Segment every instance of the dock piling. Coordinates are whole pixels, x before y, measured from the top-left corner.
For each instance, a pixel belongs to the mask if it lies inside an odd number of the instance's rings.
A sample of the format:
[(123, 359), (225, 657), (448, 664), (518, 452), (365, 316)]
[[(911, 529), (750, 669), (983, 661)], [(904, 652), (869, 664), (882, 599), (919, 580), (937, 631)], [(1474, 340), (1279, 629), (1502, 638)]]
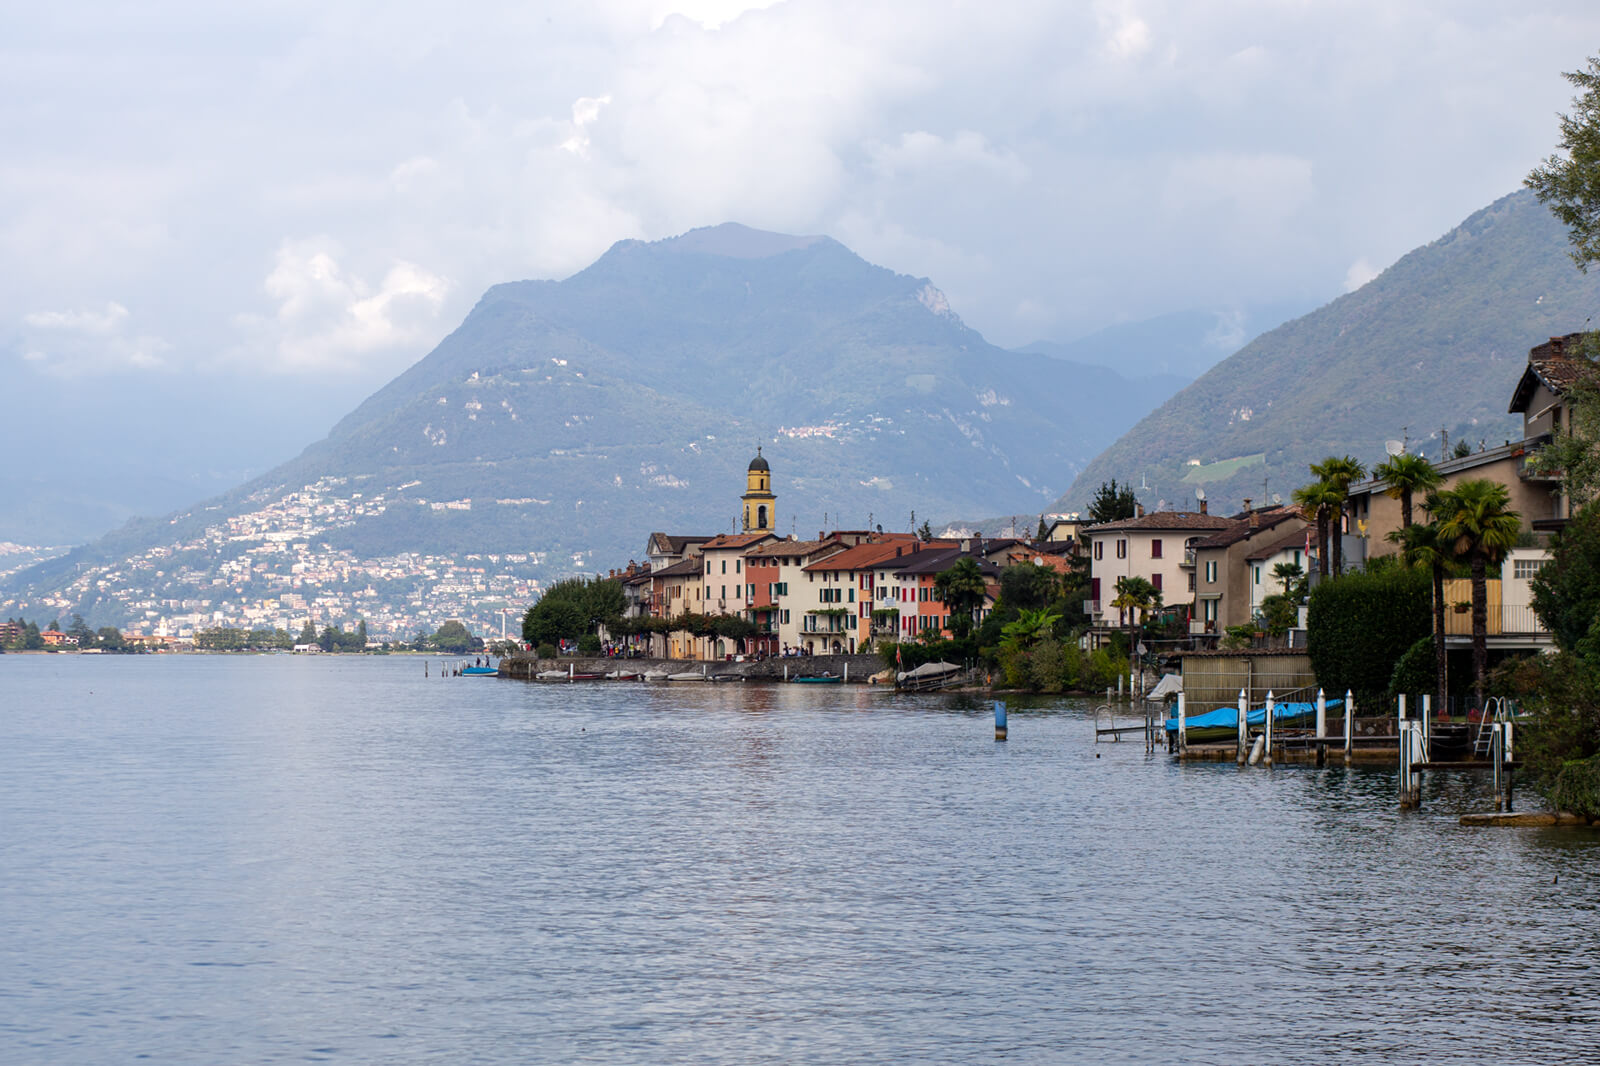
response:
[(1353, 694), (1351, 690), (1347, 689), (1344, 704), (1345, 715), (1344, 724), (1344, 762), (1347, 767), (1351, 764), (1353, 751), (1353, 725), (1354, 707)]
[(1324, 690), (1319, 687), (1316, 699), (1316, 736), (1315, 765), (1320, 768), (1326, 764), (1326, 702)]
[(1181, 691), (1177, 696), (1177, 749), (1180, 757), (1187, 751), (1186, 737), (1186, 705), (1185, 696)]
[(1266, 699), (1265, 718), (1265, 758), (1264, 765), (1270, 769), (1273, 764), (1273, 729), (1275, 713), (1275, 701), (1273, 691), (1269, 689)]
[(1237, 762), (1239, 766), (1244, 766), (1248, 757), (1249, 739), (1247, 716), (1248, 712), (1248, 698), (1245, 689), (1241, 688), (1238, 699), (1237, 740)]
[(1006, 706), (1003, 701), (994, 701), (995, 741), (1007, 741), (1007, 727)]

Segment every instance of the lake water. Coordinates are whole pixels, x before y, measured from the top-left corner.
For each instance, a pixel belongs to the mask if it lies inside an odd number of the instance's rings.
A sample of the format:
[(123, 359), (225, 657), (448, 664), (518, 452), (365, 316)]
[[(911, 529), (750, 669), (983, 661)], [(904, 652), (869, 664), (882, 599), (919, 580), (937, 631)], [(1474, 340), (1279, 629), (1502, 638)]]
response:
[(1095, 745), (1084, 702), (1012, 703), (1010, 742), (997, 745), (985, 702), (803, 686), (534, 685), (490, 679), (438, 679), (417, 658), (0, 656), (0, 1060), (8, 1063), (523, 1062), (603, 1063), (1542, 1062), (1591, 1060), (1600, 1022), (1600, 840), (1592, 832), (1460, 829), (1456, 815), (1486, 805), (1488, 782), (1464, 775), (1430, 780), (1422, 812), (1399, 813), (1393, 771), (1178, 765), (1133, 743)]

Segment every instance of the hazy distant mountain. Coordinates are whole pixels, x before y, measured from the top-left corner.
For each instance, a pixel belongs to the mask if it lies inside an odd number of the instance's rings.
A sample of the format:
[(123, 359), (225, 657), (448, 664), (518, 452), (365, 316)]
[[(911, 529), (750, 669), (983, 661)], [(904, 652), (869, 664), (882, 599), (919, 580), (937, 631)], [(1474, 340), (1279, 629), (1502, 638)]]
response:
[[(772, 465), (781, 530), (809, 534), (826, 525), (908, 527), (912, 517), (1039, 510), (1061, 493), (1084, 463), (1155, 402), (1113, 370), (995, 348), (963, 323), (928, 279), (903, 276), (867, 263), (830, 238), (782, 236), (725, 224), (655, 243), (620, 241), (589, 268), (565, 280), (496, 285), (434, 351), (369, 398), (296, 459), (189, 513), (138, 522), (26, 578), (37, 590), (80, 564), (110, 561), (280, 503), (299, 488), (318, 482), (317, 500), (349, 499), (348, 516), (316, 534), (318, 540), (366, 557), (401, 551), (542, 553), (549, 572), (627, 562), (654, 529), (710, 533), (732, 527), (745, 466), (760, 443)], [(185, 557), (185, 566), (200, 573), (205, 560)], [(182, 598), (172, 589), (150, 598)]]
[(1140, 421), (1086, 468), (1059, 504), (1080, 507), (1109, 478), (1149, 488), (1140, 494), (1145, 505), (1190, 506), (1200, 486), (1223, 508), (1234, 508), (1242, 497), (1289, 492), (1308, 480), (1307, 465), (1330, 454), (1350, 454), (1367, 462), (1382, 461), (1385, 440), (1409, 440), (1411, 449), (1439, 457), (1443, 429), (1451, 439), (1496, 445), (1520, 432), (1520, 423), (1505, 411), (1529, 348), (1552, 336), (1584, 328), (1600, 305), (1600, 276), (1579, 274), (1567, 256), (1566, 233), (1557, 221), (1527, 192), (1518, 192), (1476, 213), (1447, 235), (1408, 254), (1366, 286), (1255, 339)]
[(1309, 309), (1306, 305), (1271, 305), (1257, 308), (1222, 311), (1180, 311), (1138, 321), (1113, 325), (1069, 342), (1037, 341), (1018, 350), (1047, 355), (1077, 363), (1113, 368), (1128, 378), (1171, 385), (1171, 393), (1198, 377), (1258, 335)]

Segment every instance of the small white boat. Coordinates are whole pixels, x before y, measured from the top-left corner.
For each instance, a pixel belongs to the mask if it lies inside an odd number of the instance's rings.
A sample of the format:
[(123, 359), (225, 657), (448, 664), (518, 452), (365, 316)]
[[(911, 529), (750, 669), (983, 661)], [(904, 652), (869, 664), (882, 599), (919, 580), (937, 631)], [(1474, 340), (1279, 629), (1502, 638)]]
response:
[(669, 680), (671, 676), (668, 672), (660, 670), (652, 670), (647, 672), (643, 675), (643, 679), (647, 682), (665, 682)]
[(568, 672), (559, 670), (547, 670), (539, 672), (535, 675), (537, 680), (552, 681), (564, 681), (568, 680)]
[(624, 680), (628, 681), (639, 680), (641, 675), (636, 671), (618, 669), (609, 672), (605, 674), (605, 679), (615, 681)]
[(666, 680), (673, 682), (702, 682), (707, 680), (706, 675), (702, 672), (681, 672), (670, 674)]

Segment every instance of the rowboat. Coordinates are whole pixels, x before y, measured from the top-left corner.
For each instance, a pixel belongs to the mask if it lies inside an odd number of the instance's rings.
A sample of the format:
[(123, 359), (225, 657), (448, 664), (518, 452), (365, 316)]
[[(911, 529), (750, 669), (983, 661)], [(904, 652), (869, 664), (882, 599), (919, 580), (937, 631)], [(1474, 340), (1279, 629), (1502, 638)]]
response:
[(479, 666), (470, 666), (463, 668), (461, 672), (463, 676), (497, 676), (499, 671), (497, 667)]
[(792, 683), (813, 684), (835, 684), (842, 683), (843, 677), (829, 673), (825, 673), (821, 675), (809, 676), (798, 676), (792, 679)]

